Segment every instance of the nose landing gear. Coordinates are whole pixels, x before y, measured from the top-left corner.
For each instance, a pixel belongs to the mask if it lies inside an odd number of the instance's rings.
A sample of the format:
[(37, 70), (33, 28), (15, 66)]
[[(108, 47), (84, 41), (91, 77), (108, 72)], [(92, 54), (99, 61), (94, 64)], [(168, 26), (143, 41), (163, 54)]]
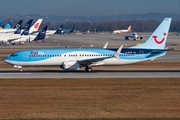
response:
[(23, 70), (22, 66), (14, 65), (15, 68), (19, 68), (19, 71), (22, 72)]

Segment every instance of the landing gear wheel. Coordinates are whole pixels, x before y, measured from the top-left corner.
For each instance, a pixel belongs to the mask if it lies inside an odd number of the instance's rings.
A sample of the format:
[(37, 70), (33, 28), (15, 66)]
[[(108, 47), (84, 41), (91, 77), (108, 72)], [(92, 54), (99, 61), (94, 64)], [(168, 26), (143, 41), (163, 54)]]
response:
[(129, 40), (129, 37), (127, 36), (125, 36), (125, 40)]
[(90, 72), (92, 72), (92, 68), (88, 66), (86, 66), (85, 69), (85, 71)]
[(21, 72), (24, 70), (22, 69), (18, 70)]

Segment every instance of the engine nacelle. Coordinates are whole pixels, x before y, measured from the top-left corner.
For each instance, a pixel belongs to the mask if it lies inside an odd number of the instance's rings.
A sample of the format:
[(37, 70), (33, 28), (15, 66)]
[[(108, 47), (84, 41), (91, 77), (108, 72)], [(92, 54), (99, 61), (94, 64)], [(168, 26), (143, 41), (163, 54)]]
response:
[(65, 63), (64, 61), (61, 67), (62, 68), (65, 70), (75, 70), (81, 67), (80, 66), (80, 65), (78, 61), (66, 61)]
[(9, 41), (7, 40), (3, 40), (2, 43), (5, 44), (9, 44)]

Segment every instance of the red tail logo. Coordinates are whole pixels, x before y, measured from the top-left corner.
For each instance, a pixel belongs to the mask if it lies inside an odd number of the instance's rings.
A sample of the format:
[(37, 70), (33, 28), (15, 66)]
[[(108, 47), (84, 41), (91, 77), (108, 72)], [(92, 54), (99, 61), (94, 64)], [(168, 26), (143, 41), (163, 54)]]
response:
[(39, 23), (37, 23), (33, 26), (37, 29), (39, 27)]
[[(164, 42), (165, 38), (161, 38), (163, 39), (159, 41), (158, 39), (157, 41), (157, 36), (152, 36), (156, 43), (158, 44), (162, 44)], [(164, 33), (164, 36), (166, 36), (166, 33)]]

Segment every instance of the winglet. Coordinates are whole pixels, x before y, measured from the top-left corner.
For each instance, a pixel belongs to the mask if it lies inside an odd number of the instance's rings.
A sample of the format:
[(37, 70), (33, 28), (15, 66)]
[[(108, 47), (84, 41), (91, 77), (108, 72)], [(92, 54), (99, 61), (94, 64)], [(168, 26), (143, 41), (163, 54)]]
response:
[(121, 59), (118, 57), (123, 47), (123, 46), (122, 44), (114, 55), (114, 57), (119, 58), (117, 59)]
[(105, 50), (107, 48), (109, 41), (108, 43), (107, 41), (103, 47)]

